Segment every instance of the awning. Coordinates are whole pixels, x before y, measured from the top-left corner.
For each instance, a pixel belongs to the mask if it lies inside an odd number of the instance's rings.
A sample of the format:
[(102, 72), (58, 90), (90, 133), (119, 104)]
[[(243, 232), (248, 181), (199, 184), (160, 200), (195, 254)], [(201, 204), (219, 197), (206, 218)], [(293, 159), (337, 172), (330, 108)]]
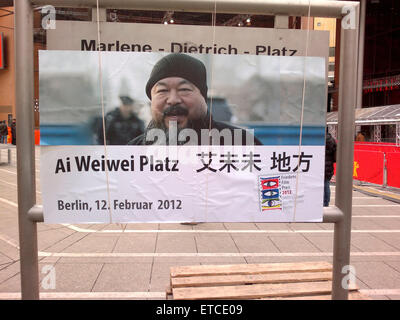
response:
[[(366, 125), (389, 124), (395, 124), (400, 122), (400, 105), (391, 105), (387, 106), (366, 108), (355, 109), (355, 121), (356, 125)], [(336, 111), (334, 112), (329, 112), (327, 115), (327, 124), (329, 125), (338, 124), (338, 112)]]

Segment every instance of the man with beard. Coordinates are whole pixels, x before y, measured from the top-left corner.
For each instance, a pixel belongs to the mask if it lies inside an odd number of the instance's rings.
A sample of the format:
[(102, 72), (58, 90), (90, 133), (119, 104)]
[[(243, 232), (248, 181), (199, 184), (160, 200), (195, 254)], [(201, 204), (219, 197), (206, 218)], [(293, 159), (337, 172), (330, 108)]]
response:
[[(146, 86), (146, 93), (151, 101), (151, 109), (152, 119), (143, 134), (130, 141), (128, 145), (151, 145), (158, 144), (162, 145), (185, 144), (217, 144), (261, 145), (260, 141), (245, 130), (212, 120), (207, 110), (207, 95), (206, 68), (201, 61), (185, 54), (177, 53), (172, 53), (159, 60), (155, 65)], [(212, 139), (208, 134), (210, 129), (221, 133), (217, 139)]]

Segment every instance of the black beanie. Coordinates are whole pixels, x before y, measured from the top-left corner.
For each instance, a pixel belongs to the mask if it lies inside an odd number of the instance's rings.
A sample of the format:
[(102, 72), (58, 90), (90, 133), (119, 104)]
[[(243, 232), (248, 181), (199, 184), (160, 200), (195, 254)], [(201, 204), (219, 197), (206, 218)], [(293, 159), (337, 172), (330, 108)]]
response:
[(153, 87), (159, 80), (170, 77), (180, 77), (189, 81), (197, 87), (206, 101), (207, 97), (207, 90), (206, 69), (203, 63), (199, 60), (188, 55), (179, 53), (172, 53), (159, 60), (154, 66), (149, 79), (146, 85), (146, 93), (151, 101), (151, 90)]

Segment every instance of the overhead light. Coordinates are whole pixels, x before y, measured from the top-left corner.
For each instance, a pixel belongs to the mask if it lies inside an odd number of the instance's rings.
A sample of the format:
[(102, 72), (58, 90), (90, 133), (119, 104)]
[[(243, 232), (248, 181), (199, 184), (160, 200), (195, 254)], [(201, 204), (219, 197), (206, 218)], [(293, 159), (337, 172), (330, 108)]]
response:
[(162, 20), (161, 20), (165, 25), (170, 23), (174, 23), (174, 21), (173, 17), (174, 11), (166, 11)]
[(251, 18), (247, 18), (246, 21), (248, 23), (250, 23), (251, 22)]

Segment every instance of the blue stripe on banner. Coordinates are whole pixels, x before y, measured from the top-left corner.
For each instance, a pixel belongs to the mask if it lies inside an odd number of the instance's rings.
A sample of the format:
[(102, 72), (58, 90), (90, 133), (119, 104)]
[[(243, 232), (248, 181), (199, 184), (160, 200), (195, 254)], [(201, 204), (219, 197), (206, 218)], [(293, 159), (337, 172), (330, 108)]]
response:
[[(250, 129), (254, 129), (254, 133), (257, 138), (265, 145), (299, 145), (300, 130), (300, 126), (280, 125), (255, 125), (249, 124), (245, 126)], [(302, 139), (302, 145), (325, 145), (325, 126), (303, 126)]]
[[(94, 145), (92, 134), (88, 125), (41, 125), (40, 129), (41, 145)], [(249, 129), (254, 129), (255, 136), (261, 141), (263, 145), (299, 145), (300, 126), (278, 125), (255, 125), (249, 124), (245, 126), (240, 125)], [(302, 145), (325, 145), (325, 126), (303, 126)]]

